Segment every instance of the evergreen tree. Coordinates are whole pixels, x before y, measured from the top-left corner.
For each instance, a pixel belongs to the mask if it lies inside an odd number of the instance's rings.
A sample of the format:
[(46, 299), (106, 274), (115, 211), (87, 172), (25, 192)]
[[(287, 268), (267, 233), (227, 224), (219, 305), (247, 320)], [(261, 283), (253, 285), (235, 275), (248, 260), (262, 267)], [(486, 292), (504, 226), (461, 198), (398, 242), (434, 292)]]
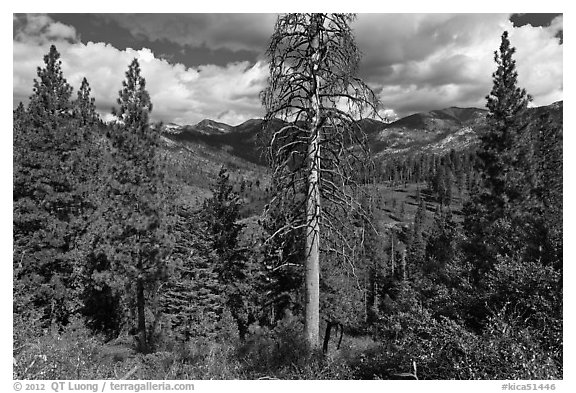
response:
[(18, 131), (20, 131), (21, 127), (24, 126), (27, 120), (27, 115), (26, 110), (22, 102), (20, 102), (16, 109), (13, 112), (13, 120), (14, 128)]
[(416, 213), (414, 219), (412, 230), (409, 236), (407, 251), (406, 253), (407, 265), (406, 269), (412, 268), (420, 270), (424, 264), (425, 250), (425, 245), (426, 247), (424, 231), (426, 224), (426, 204), (423, 199), (421, 199)]
[(293, 231), (276, 236), (271, 236), (287, 224), (285, 214), (277, 209), (269, 211), (262, 224), (265, 238), (263, 242), (262, 253), (262, 260), (265, 273), (261, 285), (262, 293), (266, 294), (265, 305), (265, 311), (269, 312), (269, 320), (273, 323), (282, 318), (288, 310), (296, 314), (300, 311), (301, 299), (301, 292), (303, 281), (303, 263), (304, 235), (303, 231)]
[(218, 256), (216, 270), (220, 282), (223, 286), (227, 305), (237, 323), (240, 336), (243, 339), (248, 330), (249, 320), (247, 301), (247, 291), (246, 254), (245, 250), (239, 246), (239, 234), (243, 227), (238, 222), (241, 204), (239, 195), (233, 192), (233, 187), (230, 183), (227, 169), (223, 166), (220, 170), (217, 181), (212, 190), (213, 196), (204, 203), (204, 214), (208, 231), (211, 236), (212, 246)]
[(424, 199), (420, 199), (414, 220), (414, 226), (413, 228), (414, 232), (422, 232), (425, 224), (426, 222), (426, 203)]
[[(552, 265), (557, 269), (562, 269), (563, 253), (563, 162), (563, 151), (562, 118), (555, 122), (548, 115), (539, 120), (535, 145), (534, 159), (537, 170), (536, 186), (533, 190), (532, 199), (536, 200), (539, 206), (538, 211), (541, 221), (540, 225), (541, 230), (536, 232), (537, 237), (536, 242), (539, 253), (538, 257), (544, 265)], [(530, 209), (533, 213), (535, 209)]]
[(452, 218), (452, 212), (448, 209), (439, 209), (435, 215), (433, 224), (426, 242), (425, 251), (425, 264), (424, 269), (425, 273), (431, 274), (437, 277), (444, 277), (444, 271), (447, 265), (451, 264), (454, 260), (455, 256), (455, 245), (456, 229), (455, 224)]
[(214, 338), (218, 330), (218, 322), (221, 318), (225, 302), (225, 293), (219, 280), (217, 271), (218, 265), (213, 262), (218, 258), (210, 241), (210, 236), (204, 225), (199, 213), (193, 211), (188, 207), (182, 206), (177, 208), (176, 221), (173, 228), (174, 234), (174, 247), (170, 260), (170, 279), (163, 285), (161, 304), (163, 314), (167, 318), (173, 334), (177, 340), (188, 340), (192, 338), (201, 336)]
[(28, 111), (33, 126), (38, 127), (54, 129), (70, 115), (72, 88), (65, 79), (61, 68), (62, 64), (59, 53), (54, 45), (51, 45), (49, 52), (44, 58), (45, 68), (38, 67), (38, 79), (34, 79), (34, 93), (30, 98), (28, 106)]
[(381, 211), (377, 210), (373, 196), (366, 201), (362, 201), (369, 206), (364, 206), (364, 209), (372, 219), (373, 223), (363, 219), (362, 225), (362, 229), (364, 233), (364, 238), (362, 254), (363, 259), (362, 264), (364, 267), (364, 295), (365, 320), (368, 324), (378, 320), (378, 312), (380, 301), (379, 295), (382, 289), (382, 285), (385, 274), (385, 255), (386, 253), (384, 240), (386, 231), (382, 223), (383, 219)]
[(237, 250), (239, 234), (243, 227), (237, 223), (241, 204), (239, 195), (233, 192), (233, 187), (230, 182), (226, 167), (222, 166), (219, 172), (217, 180), (212, 189), (213, 197), (207, 200), (204, 204), (205, 217), (208, 225), (208, 229), (213, 236), (213, 240), (214, 248), (221, 258), (223, 263), (219, 268), (219, 274), (223, 282), (231, 282), (238, 278), (242, 273), (241, 266), (237, 266), (238, 260), (232, 256)]
[(452, 184), (453, 186), (452, 172), (448, 163), (439, 164), (435, 173), (431, 180), (431, 187), (432, 191), (436, 194), (437, 199), (441, 205), (449, 205), (451, 201), (452, 197)]
[(138, 347), (141, 352), (150, 351), (150, 338), (153, 333), (147, 331), (146, 313), (147, 295), (150, 300), (160, 280), (164, 279), (166, 272), (166, 258), (170, 250), (170, 239), (167, 232), (168, 219), (167, 198), (162, 167), (163, 160), (158, 151), (160, 140), (159, 132), (148, 124), (149, 113), (152, 109), (149, 95), (145, 87), (145, 80), (140, 74), (140, 66), (136, 58), (130, 65), (118, 99), (119, 108), (112, 111), (121, 122), (114, 126), (111, 135), (113, 151), (113, 161), (109, 169), (108, 191), (109, 205), (105, 213), (108, 226), (106, 234), (106, 252), (110, 265), (106, 280), (117, 291), (124, 291), (124, 300), (137, 322), (135, 329), (138, 333)]
[(498, 66), (493, 75), (493, 88), (487, 99), (488, 116), (486, 129), (481, 135), (481, 146), (478, 156), (482, 178), (478, 192), (474, 192), (471, 200), (465, 207), (465, 220), (464, 227), (469, 240), (466, 246), (467, 253), (475, 266), (475, 276), (476, 280), (495, 263), (496, 255), (515, 254), (514, 247), (523, 244), (517, 232), (511, 232), (511, 228), (515, 225), (511, 220), (510, 207), (521, 200), (520, 187), (517, 180), (523, 176), (519, 158), (519, 144), (526, 127), (523, 115), (531, 98), (524, 89), (517, 87), (517, 74), (514, 61), (512, 57), (515, 52), (508, 39), (508, 33), (504, 31), (499, 51), (495, 52), (495, 60)]
[(86, 168), (85, 161), (91, 146), (83, 132), (71, 120), (69, 114), (71, 89), (63, 76), (58, 51), (52, 46), (49, 53), (44, 57), (45, 67), (38, 69), (38, 80), (34, 80), (34, 91), (26, 112), (21, 104), (15, 113), (14, 134), (14, 180), (13, 184), (14, 238), (14, 260), (15, 280), (21, 280), (20, 288), (33, 289), (33, 306), (41, 311), (43, 324), (56, 323), (66, 323), (71, 315), (80, 309), (80, 273), (83, 261), (82, 236), (93, 207), (85, 182), (89, 173), (93, 176), (94, 172)]
[(486, 132), (481, 134), (481, 149), (479, 153), (484, 185), (492, 199), (495, 206), (499, 211), (503, 208), (507, 198), (513, 198), (512, 187), (507, 177), (510, 170), (518, 160), (517, 150), (518, 142), (525, 127), (523, 115), (531, 98), (525, 91), (517, 86), (517, 74), (515, 62), (512, 57), (516, 50), (510, 44), (508, 37), (508, 32), (504, 31), (499, 51), (495, 52), (494, 57), (498, 69), (493, 73), (493, 85), (491, 93), (486, 97), (488, 111)]
[(86, 78), (83, 78), (80, 88), (77, 93), (77, 99), (74, 103), (74, 115), (79, 121), (82, 126), (94, 124), (98, 121), (98, 116), (95, 109), (95, 101), (93, 97), (91, 97), (91, 91), (90, 87)]

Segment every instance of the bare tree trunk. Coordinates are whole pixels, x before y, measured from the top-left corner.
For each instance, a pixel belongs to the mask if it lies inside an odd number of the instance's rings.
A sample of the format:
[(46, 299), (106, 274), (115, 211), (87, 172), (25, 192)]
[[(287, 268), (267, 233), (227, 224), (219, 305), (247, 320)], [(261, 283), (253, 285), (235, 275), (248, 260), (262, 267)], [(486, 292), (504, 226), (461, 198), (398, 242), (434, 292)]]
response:
[(145, 309), (144, 285), (142, 278), (137, 278), (137, 300), (138, 334), (139, 341), (138, 343), (139, 351), (143, 353), (147, 353), (148, 351), (146, 328)]
[(320, 229), (319, 224), (320, 202), (319, 177), (320, 156), (319, 145), (319, 130), (313, 130), (312, 140), (309, 146), (309, 160), (310, 170), (308, 178), (308, 191), (306, 205), (307, 212), (306, 243), (305, 285), (306, 289), (305, 310), (305, 335), (310, 348), (317, 348), (319, 345), (319, 326), (320, 322), (319, 311), (319, 275), (320, 271), (319, 262), (319, 245)]
[(376, 295), (377, 287), (376, 277), (377, 271), (375, 266), (370, 266), (367, 288), (365, 292), (365, 320), (368, 324), (374, 322), (376, 316), (375, 311), (377, 308), (376, 302), (377, 294)]
[(391, 269), (392, 276), (394, 279), (395, 271), (395, 259), (394, 240), (394, 235), (392, 231), (391, 234), (391, 255), (390, 253)]
[[(320, 190), (319, 186), (320, 162), (320, 143), (321, 121), (319, 90), (319, 79), (316, 73), (320, 59), (319, 48), (319, 30), (316, 26), (316, 32), (311, 44), (314, 51), (313, 55), (312, 84), (312, 109), (314, 114), (307, 157), (308, 161), (308, 185), (306, 205), (306, 248), (305, 281), (306, 296), (305, 301), (305, 336), (310, 349), (317, 349), (320, 343), (319, 338), (320, 321), (319, 312), (319, 276), (320, 272), (319, 259), (319, 251), (320, 229), (319, 223), (320, 209)], [(321, 17), (314, 22), (320, 24), (324, 23)]]
[(402, 250), (401, 257), (402, 278), (403, 282), (407, 280), (407, 274), (406, 255), (406, 250)]
[[(320, 247), (320, 232), (321, 196), (326, 197), (329, 204), (344, 206), (354, 197), (347, 194), (345, 184), (352, 183), (349, 174), (354, 162), (359, 162), (368, 157), (364, 139), (355, 125), (354, 117), (364, 114), (365, 109), (376, 114), (377, 102), (376, 96), (356, 75), (360, 54), (354, 42), (349, 23), (355, 18), (351, 14), (303, 14), (288, 14), (279, 18), (267, 53), (270, 63), (270, 81), (262, 96), (267, 111), (266, 122), (279, 118), (294, 125), (273, 132), (272, 127), (264, 131), (266, 135), (271, 136), (267, 150), (277, 182), (276, 193), (267, 211), (272, 212), (274, 208), (283, 208), (283, 201), (288, 200), (300, 202), (300, 184), (305, 183), (307, 194), (304, 201), (305, 208), (294, 212), (294, 217), (286, 217), (292, 221), (271, 236), (286, 234), (305, 227), (304, 289), (305, 293), (305, 339), (310, 348), (319, 348), (320, 319), (319, 315)], [(362, 147), (359, 155), (351, 154), (351, 159), (342, 157), (347, 153), (346, 146), (357, 145)], [(303, 162), (299, 161), (293, 166), (295, 154), (303, 151), (298, 146), (305, 146), (307, 154)], [(339, 231), (336, 224), (346, 224), (337, 219), (335, 224), (327, 217), (322, 222), (323, 226)], [(331, 170), (321, 171), (321, 165), (326, 168)], [(340, 105), (349, 107), (341, 110)]]

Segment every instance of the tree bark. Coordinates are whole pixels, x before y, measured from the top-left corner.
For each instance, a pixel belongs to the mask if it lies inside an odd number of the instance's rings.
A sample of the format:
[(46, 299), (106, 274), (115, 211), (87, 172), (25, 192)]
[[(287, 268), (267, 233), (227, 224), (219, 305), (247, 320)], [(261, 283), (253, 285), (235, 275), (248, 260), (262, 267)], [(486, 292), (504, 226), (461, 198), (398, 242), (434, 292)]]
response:
[(145, 307), (144, 286), (142, 278), (137, 278), (137, 301), (138, 335), (138, 343), (139, 351), (143, 353), (148, 353), (148, 346), (146, 330)]
[[(311, 43), (313, 50), (312, 73), (312, 107), (313, 115), (310, 139), (307, 156), (308, 162), (308, 186), (306, 204), (306, 252), (305, 275), (305, 336), (310, 349), (318, 349), (320, 344), (319, 288), (319, 276), (320, 272), (319, 261), (319, 251), (320, 229), (319, 223), (320, 209), (320, 187), (319, 189), (321, 120), (319, 89), (319, 80), (317, 73), (320, 54), (319, 48), (320, 44), (319, 30), (318, 25), (311, 27), (316, 30)], [(313, 23), (322, 24), (323, 20), (320, 16)]]
[(308, 178), (308, 191), (306, 204), (307, 212), (306, 241), (306, 252), (305, 285), (306, 289), (305, 320), (305, 335), (308, 343), (311, 348), (317, 348), (319, 345), (319, 326), (320, 322), (319, 313), (319, 275), (320, 271), (319, 262), (319, 245), (320, 229), (319, 224), (320, 202), (319, 177), (320, 154), (319, 149), (319, 130), (314, 130), (311, 142), (309, 146), (309, 160), (310, 170)]
[(394, 235), (392, 231), (391, 234), (391, 252), (390, 256), (391, 268), (392, 277), (394, 278), (395, 272), (395, 259), (394, 240)]

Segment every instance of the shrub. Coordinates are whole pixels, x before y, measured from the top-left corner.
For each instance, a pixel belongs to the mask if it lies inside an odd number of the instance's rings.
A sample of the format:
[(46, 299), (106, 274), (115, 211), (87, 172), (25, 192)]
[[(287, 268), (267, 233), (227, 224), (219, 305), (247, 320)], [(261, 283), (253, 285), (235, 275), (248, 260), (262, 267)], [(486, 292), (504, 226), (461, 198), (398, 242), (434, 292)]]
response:
[(477, 379), (520, 379), (529, 380), (562, 379), (562, 365), (561, 360), (555, 359), (554, 354), (542, 347), (539, 342), (539, 335), (531, 328), (526, 326), (522, 319), (512, 313), (508, 313), (503, 309), (491, 317), (488, 323), (487, 328), (475, 347), (470, 360), (471, 366), (471, 373), (470, 378)]
[[(35, 336), (21, 337), (15, 341), (14, 358), (14, 379), (101, 379), (99, 372), (100, 363), (98, 359), (99, 349), (102, 344), (97, 337), (93, 336), (89, 330), (80, 319), (73, 319), (67, 326), (60, 331), (56, 328), (46, 329), (42, 335), (31, 338)], [(15, 318), (15, 331), (22, 322)], [(22, 342), (19, 348), (15, 346)]]
[(417, 364), (417, 374), (420, 379), (562, 379), (562, 366), (549, 351), (545, 350), (538, 342), (538, 337), (533, 330), (525, 325), (522, 319), (504, 309), (490, 317), (483, 333), (479, 335), (469, 331), (461, 325), (446, 317), (433, 318), (426, 308), (418, 311), (399, 312), (383, 318), (379, 326), (379, 337), (383, 345), (365, 353), (365, 360), (362, 365), (356, 364), (356, 375), (360, 378), (371, 378), (396, 379), (400, 373), (412, 372), (412, 361)]
[(244, 363), (247, 371), (256, 375), (261, 374), (267, 375), (272, 374), (276, 374), (280, 371), (285, 370), (290, 368), (294, 369), (306, 365), (310, 357), (306, 342), (303, 336), (303, 326), (300, 320), (292, 315), (290, 311), (287, 311), (283, 319), (272, 329), (255, 324), (251, 325), (249, 329), (249, 334), (245, 341), (238, 349), (238, 356)]

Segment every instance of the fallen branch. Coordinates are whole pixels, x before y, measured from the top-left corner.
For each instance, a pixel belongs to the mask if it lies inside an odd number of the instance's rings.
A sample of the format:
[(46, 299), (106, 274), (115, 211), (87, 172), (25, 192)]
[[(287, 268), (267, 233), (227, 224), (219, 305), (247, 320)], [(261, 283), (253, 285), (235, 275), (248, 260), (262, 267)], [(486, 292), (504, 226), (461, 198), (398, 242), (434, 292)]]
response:
[(136, 365), (136, 366), (123, 376), (124, 377), (119, 378), (119, 380), (125, 380), (127, 379), (137, 371), (138, 367), (138, 365)]

